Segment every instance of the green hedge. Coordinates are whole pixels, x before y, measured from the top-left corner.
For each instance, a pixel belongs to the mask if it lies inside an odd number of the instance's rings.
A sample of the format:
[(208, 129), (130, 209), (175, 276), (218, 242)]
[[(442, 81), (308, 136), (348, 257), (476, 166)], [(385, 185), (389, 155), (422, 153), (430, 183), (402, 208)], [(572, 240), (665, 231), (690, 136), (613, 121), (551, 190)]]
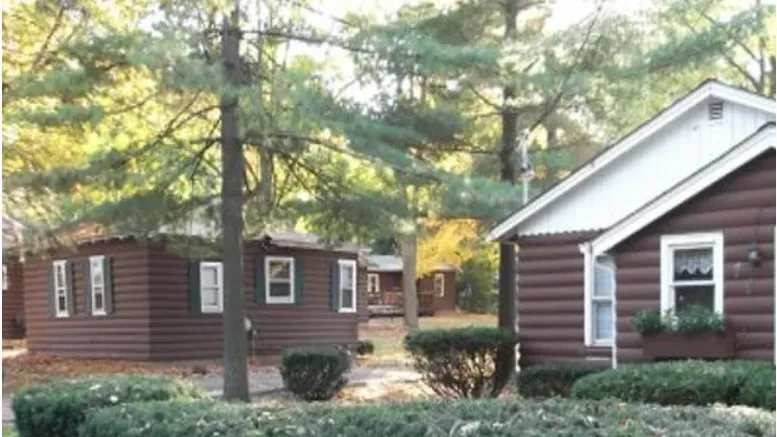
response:
[(271, 407), (259, 405), (233, 405), (202, 402), (131, 404), (100, 410), (91, 416), (82, 429), (81, 437), (108, 437), (125, 436), (148, 437), (256, 437), (261, 436), (284, 437), (446, 437), (450, 436), (519, 437), (593, 437), (620, 436), (624, 437), (691, 436), (740, 437), (771, 434), (775, 413), (743, 407), (724, 408), (682, 407), (667, 408), (654, 405), (636, 405), (607, 401), (574, 401), (557, 398), (543, 401), (468, 400), (453, 402), (351, 407), (326, 405)]
[(513, 347), (517, 342), (517, 337), (509, 331), (494, 327), (463, 327), (465, 328), (417, 331), (409, 334), (404, 341), (405, 348), (411, 355), (415, 369), (421, 374), (424, 382), (438, 395), (446, 397), (483, 397), (491, 394), (496, 355), (501, 347)]
[(350, 360), (346, 350), (335, 347), (302, 347), (285, 350), (283, 356), (280, 371), (285, 387), (298, 396), (308, 401), (329, 399), (341, 389), (347, 382), (346, 374), (350, 367)]
[(547, 397), (560, 396), (564, 397), (568, 396), (572, 386), (578, 379), (601, 370), (590, 367), (585, 367), (578, 365), (558, 363), (560, 364), (541, 364), (530, 366), (520, 371), (517, 375), (516, 380), (518, 394), (524, 397)]
[(197, 399), (205, 397), (203, 392), (186, 383), (168, 377), (138, 375), (128, 375), (100, 378), (56, 381), (23, 389), (13, 397), (12, 407), (15, 418), (15, 425), (20, 437), (77, 437), (78, 428), (91, 410), (123, 404), (158, 400)]
[(609, 370), (590, 375), (578, 380), (572, 387), (571, 396), (576, 398), (593, 399), (616, 398), (624, 401), (654, 403), (665, 405), (707, 405), (715, 403), (722, 403), (730, 405), (746, 405), (774, 410), (775, 384), (775, 369), (773, 364), (765, 362), (745, 361), (728, 361), (708, 362), (691, 360), (632, 365), (625, 365), (615, 370)]

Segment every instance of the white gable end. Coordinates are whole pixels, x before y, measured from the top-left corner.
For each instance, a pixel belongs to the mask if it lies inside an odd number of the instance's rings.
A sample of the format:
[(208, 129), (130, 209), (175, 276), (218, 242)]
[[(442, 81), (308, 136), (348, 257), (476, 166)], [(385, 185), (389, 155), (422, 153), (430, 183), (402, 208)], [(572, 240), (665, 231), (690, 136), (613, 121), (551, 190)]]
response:
[(751, 134), (765, 123), (774, 120), (774, 114), (727, 101), (724, 102), (723, 119), (709, 121), (708, 104), (716, 99), (709, 98), (655, 133), (614, 162), (598, 171), (517, 227), (517, 234), (524, 235), (576, 231), (608, 228), (655, 197), (714, 160)]

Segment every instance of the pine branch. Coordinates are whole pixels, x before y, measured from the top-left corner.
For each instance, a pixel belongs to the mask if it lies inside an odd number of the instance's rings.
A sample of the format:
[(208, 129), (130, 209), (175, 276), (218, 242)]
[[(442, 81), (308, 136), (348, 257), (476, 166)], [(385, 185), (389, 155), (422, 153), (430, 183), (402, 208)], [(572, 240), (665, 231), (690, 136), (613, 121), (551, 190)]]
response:
[(55, 22), (51, 29), (47, 35), (42, 46), (32, 64), (30, 70), (34, 70), (38, 65), (43, 58), (54, 35), (62, 23), (66, 9), (66, 8), (63, 4), (60, 8), (56, 18), (55, 17)]

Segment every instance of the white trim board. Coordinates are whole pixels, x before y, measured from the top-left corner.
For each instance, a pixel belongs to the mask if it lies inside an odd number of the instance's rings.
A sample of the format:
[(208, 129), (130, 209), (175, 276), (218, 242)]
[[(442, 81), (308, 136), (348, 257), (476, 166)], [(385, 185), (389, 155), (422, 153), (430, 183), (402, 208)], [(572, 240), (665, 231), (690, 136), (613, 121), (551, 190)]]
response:
[(592, 241), (591, 246), (593, 256), (603, 253), (657, 219), (664, 215), (713, 184), (731, 173), (770, 148), (775, 149), (775, 125), (764, 127), (720, 158), (691, 176), (668, 191), (663, 193), (636, 212), (617, 223)]
[(488, 240), (497, 240), (505, 238), (520, 224), (550, 204), (606, 166), (615, 161), (620, 157), (710, 97), (718, 98), (769, 113), (775, 113), (775, 102), (771, 100), (737, 88), (732, 87), (714, 80), (708, 80), (694, 91), (677, 101), (662, 113), (614, 144), (571, 175), (530, 203), (510, 216), (491, 230), (488, 236)]

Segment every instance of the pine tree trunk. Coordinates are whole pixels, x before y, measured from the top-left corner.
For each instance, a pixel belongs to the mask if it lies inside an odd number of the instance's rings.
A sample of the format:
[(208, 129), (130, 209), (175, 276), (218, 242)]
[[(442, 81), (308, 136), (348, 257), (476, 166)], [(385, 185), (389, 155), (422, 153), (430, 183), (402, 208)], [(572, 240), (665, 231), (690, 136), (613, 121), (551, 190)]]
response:
[(417, 238), (415, 234), (401, 234), (399, 240), (400, 250), (403, 263), (402, 279), (404, 307), (404, 318), (405, 328), (409, 331), (414, 331), (419, 329), (418, 307), (418, 299), (416, 283), (417, 269)]
[[(515, 247), (510, 243), (501, 243), (500, 249), (498, 317), (498, 327), (515, 332), (516, 326), (516, 282)], [(515, 96), (515, 87), (507, 83), (503, 90), (502, 129), (502, 143), (500, 153), (501, 168), (501, 180), (514, 184), (516, 175), (515, 164), (515, 150), (517, 134), (517, 117), (514, 107), (508, 104)], [(515, 349), (511, 347), (506, 347), (498, 350), (492, 395), (496, 398), (508, 382), (515, 368)], [(505, 31), (504, 38), (506, 42), (515, 38), (517, 23), (518, 0), (507, 0), (504, 5)]]
[[(242, 281), (242, 262), (243, 248), (242, 243), (243, 223), (242, 212), (244, 200), (243, 196), (244, 158), (239, 138), (236, 109), (237, 101), (235, 97), (224, 95), (221, 100), (222, 183), (221, 192), (222, 214), (222, 238), (224, 285), (224, 308), (223, 315), (224, 337), (224, 399), (229, 400), (249, 401), (247, 366), (247, 341), (244, 329), (244, 311)], [(230, 24), (225, 18), (222, 29), (222, 53), (228, 81), (235, 85), (240, 84), (241, 77), (239, 53), (238, 18), (239, 4), (237, 0)]]

